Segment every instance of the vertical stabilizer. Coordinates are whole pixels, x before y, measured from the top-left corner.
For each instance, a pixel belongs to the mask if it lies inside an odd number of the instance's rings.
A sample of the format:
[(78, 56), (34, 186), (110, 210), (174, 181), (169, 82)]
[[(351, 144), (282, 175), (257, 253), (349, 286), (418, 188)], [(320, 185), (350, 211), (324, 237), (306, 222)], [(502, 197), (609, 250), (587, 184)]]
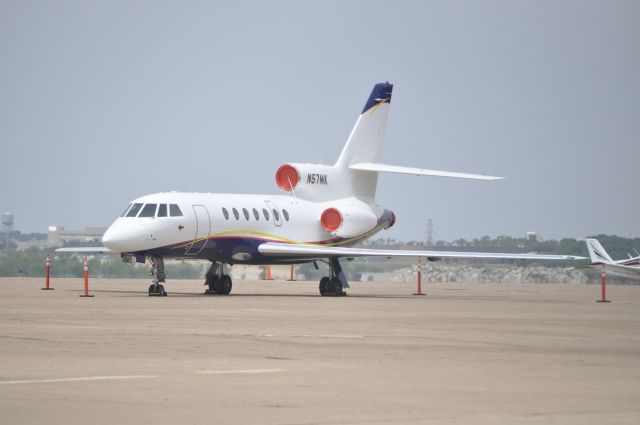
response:
[(380, 83), (375, 85), (335, 165), (342, 168), (347, 168), (351, 163), (368, 162), (377, 162), (381, 159), (384, 136), (386, 127), (393, 85), (388, 83)]
[[(383, 143), (387, 122), (393, 86), (387, 82), (375, 85), (336, 163), (335, 167), (347, 171), (351, 164), (360, 163), (379, 162), (382, 157)], [(354, 194), (361, 198), (372, 200), (375, 196), (375, 192), (377, 184), (377, 172), (351, 172), (352, 182)]]
[(600, 264), (605, 263), (614, 263), (614, 261), (602, 246), (597, 239), (586, 239), (587, 246), (589, 251), (591, 262)]

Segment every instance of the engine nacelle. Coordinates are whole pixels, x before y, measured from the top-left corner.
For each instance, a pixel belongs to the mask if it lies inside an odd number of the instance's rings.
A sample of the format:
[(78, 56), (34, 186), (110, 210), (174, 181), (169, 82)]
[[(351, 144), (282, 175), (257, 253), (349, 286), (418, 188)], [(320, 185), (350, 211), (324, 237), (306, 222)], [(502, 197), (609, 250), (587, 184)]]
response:
[(331, 207), (324, 210), (321, 215), (320, 222), (325, 231), (335, 236), (343, 238), (350, 238), (358, 236), (372, 229), (377, 225), (379, 220), (375, 213), (367, 208), (352, 206), (345, 206), (341, 207)]
[(341, 170), (329, 165), (292, 163), (288, 163), (279, 167), (275, 176), (277, 186), (283, 190), (289, 192), (293, 189), (294, 193), (301, 198), (320, 200), (334, 199), (349, 193), (350, 185), (350, 180), (348, 175), (348, 171)]

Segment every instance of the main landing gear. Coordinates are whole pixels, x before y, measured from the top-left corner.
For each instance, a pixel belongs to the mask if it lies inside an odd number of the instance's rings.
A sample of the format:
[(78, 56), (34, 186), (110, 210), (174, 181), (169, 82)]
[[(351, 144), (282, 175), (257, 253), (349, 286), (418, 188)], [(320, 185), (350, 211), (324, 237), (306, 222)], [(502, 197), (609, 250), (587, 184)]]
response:
[(222, 263), (212, 262), (212, 264), (205, 276), (205, 285), (209, 287), (205, 292), (206, 295), (212, 295), (217, 294), (226, 295), (230, 294), (232, 287), (232, 278), (228, 275), (224, 274), (223, 265)]
[(349, 287), (341, 267), (337, 258), (333, 257), (329, 259), (330, 276), (322, 277), (319, 283), (319, 291), (322, 296), (346, 296), (347, 294), (343, 289), (343, 287)]
[(152, 268), (150, 273), (152, 277), (152, 283), (148, 290), (149, 296), (166, 296), (167, 294), (164, 287), (161, 283), (165, 283), (164, 263), (163, 258), (158, 256), (150, 256), (149, 259), (150, 259)]

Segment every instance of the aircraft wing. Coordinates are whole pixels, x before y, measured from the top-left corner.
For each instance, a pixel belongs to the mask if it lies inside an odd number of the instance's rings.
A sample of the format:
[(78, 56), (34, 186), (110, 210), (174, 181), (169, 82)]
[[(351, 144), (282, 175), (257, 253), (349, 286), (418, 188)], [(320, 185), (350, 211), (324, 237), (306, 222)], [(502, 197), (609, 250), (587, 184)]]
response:
[(311, 259), (316, 258), (339, 257), (385, 257), (389, 258), (398, 257), (426, 258), (431, 261), (435, 261), (445, 258), (472, 259), (512, 259), (541, 260), (579, 260), (586, 259), (585, 257), (566, 255), (555, 255), (528, 253), (503, 253), (469, 252), (433, 251), (411, 250), (394, 250), (327, 246), (321, 245), (305, 245), (268, 242), (260, 245), (257, 250), (264, 255), (271, 256), (285, 256)]
[(604, 268), (607, 273), (632, 279), (640, 279), (640, 267), (636, 267), (616, 264), (609, 263), (605, 263), (595, 264), (592, 263), (592, 267), (598, 269)]
[(460, 178), (482, 180), (498, 180), (503, 179), (503, 177), (499, 177), (483, 175), (435, 170), (416, 168), (375, 163), (357, 163), (349, 166), (350, 169), (355, 170), (368, 171), (385, 172), (405, 174), (411, 174), (421, 176), (428, 176), (445, 177)]
[(59, 248), (55, 250), (55, 252), (78, 253), (89, 253), (87, 254), (96, 253), (109, 253), (113, 251), (105, 247), (65, 247), (63, 248)]

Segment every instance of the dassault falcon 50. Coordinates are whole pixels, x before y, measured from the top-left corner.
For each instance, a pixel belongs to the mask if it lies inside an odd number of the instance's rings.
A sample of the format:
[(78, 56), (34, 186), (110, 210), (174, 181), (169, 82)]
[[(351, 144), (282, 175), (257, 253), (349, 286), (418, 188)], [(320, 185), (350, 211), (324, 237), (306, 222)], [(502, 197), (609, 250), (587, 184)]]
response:
[(120, 254), (125, 261), (151, 262), (153, 281), (148, 291), (150, 295), (165, 295), (164, 258), (205, 259), (212, 262), (205, 278), (208, 293), (229, 294), (232, 289), (232, 279), (225, 271), (225, 265), (244, 264), (269, 265), (325, 261), (329, 267), (329, 273), (319, 281), (320, 294), (344, 295), (348, 284), (340, 263), (340, 258), (371, 257), (415, 257), (433, 261), (445, 258), (470, 258), (560, 260), (582, 258), (560, 255), (370, 249), (353, 247), (358, 243), (395, 224), (396, 217), (392, 211), (377, 204), (375, 198), (379, 172), (495, 181), (498, 177), (388, 165), (381, 162), (383, 142), (391, 100), (393, 85), (388, 83), (375, 84), (335, 164), (287, 163), (279, 167), (274, 175), (277, 187), (287, 194), (279, 195), (261, 195), (171, 192), (151, 194), (132, 200), (103, 235), (103, 247), (81, 250), (98, 252), (111, 251)]

